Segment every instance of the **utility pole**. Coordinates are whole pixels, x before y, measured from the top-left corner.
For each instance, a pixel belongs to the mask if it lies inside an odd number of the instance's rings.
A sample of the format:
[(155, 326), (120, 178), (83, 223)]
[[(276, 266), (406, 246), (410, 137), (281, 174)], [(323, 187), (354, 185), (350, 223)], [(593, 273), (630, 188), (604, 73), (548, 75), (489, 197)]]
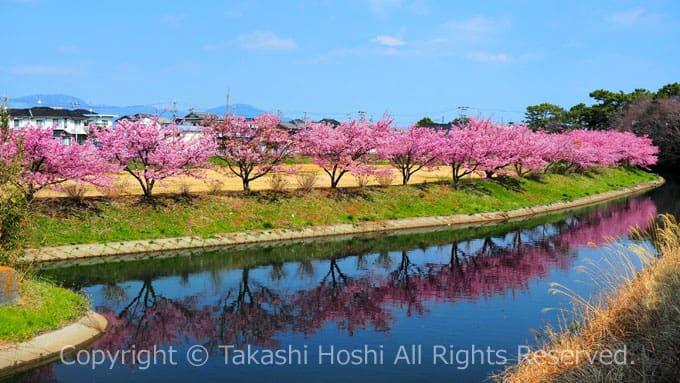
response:
[(361, 110), (359, 110), (358, 113), (360, 120), (364, 120), (365, 118), (365, 116), (366, 112)]
[(304, 115), (304, 119), (303, 117), (304, 121), (307, 121), (307, 113), (305, 110)]
[(174, 123), (177, 117), (177, 102), (175, 98), (173, 100), (173, 109), (172, 107), (173, 115), (173, 121)]
[(462, 120), (465, 116), (465, 111), (469, 109), (469, 107), (467, 106), (458, 106), (458, 110), (460, 111), (460, 117)]
[(228, 88), (226, 98), (226, 107), (225, 114), (229, 114), (230, 102), (230, 88)]
[[(75, 134), (75, 142), (78, 143), (79, 143), (78, 138), (78, 128), (77, 119), (75, 123), (76, 125), (74, 130)], [(75, 110), (78, 108), (79, 104), (77, 101), (72, 101), (71, 104), (73, 110)]]

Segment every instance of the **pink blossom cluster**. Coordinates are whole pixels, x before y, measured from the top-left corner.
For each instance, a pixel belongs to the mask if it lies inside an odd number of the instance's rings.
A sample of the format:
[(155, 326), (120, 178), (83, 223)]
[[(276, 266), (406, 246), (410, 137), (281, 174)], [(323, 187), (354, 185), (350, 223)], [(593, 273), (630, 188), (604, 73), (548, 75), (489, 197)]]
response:
[(489, 174), (507, 172), (511, 167), (519, 177), (531, 171), (543, 170), (552, 164), (563, 163), (574, 169), (587, 169), (595, 167), (608, 167), (624, 165), (640, 166), (645, 168), (656, 163), (658, 150), (648, 137), (638, 137), (628, 132), (575, 130), (563, 133), (550, 134), (540, 131), (533, 131), (524, 125), (496, 125), (489, 120), (471, 119), (467, 124), (454, 127), (441, 137), (438, 153), (440, 163), (451, 166), (453, 180), (456, 184), (460, 178), (475, 171), (483, 171)]
[(65, 182), (87, 183), (107, 187), (113, 174), (123, 170), (131, 174), (141, 185), (145, 196), (150, 197), (155, 183), (168, 177), (184, 174), (192, 174), (204, 167), (206, 160), (215, 153), (214, 139), (209, 135), (203, 135), (193, 138), (186, 137), (175, 125), (163, 125), (156, 118), (155, 119), (121, 120), (116, 126), (100, 129), (91, 124), (90, 131), (93, 139), (82, 144), (72, 142), (67, 144), (54, 137), (52, 129), (30, 126), (10, 131), (0, 144), (0, 160), (7, 165), (18, 153), (21, 160), (21, 174), (15, 183), (22, 187), (27, 198), (31, 200), (36, 192), (48, 186), (59, 188)]
[(208, 123), (207, 133), (215, 138), (218, 144), (216, 155), (226, 163), (228, 170), (241, 179), (245, 191), (250, 191), (250, 182), (259, 178), (273, 171), (281, 169), (280, 164), (291, 156), (295, 145), (285, 130), (279, 128), (280, 121), (277, 116), (270, 114), (263, 114), (249, 121), (241, 116), (227, 115), (220, 119), (212, 118)]
[(344, 175), (349, 172), (360, 174), (368, 174), (371, 170), (371, 165), (378, 157), (377, 149), (380, 143), (385, 142), (393, 131), (391, 127), (392, 120), (387, 116), (376, 123), (370, 122), (365, 119), (341, 122), (337, 127), (323, 123), (308, 123), (305, 129), (297, 133), (295, 137), (300, 154), (307, 156), (329, 176), (331, 183), (331, 188), (336, 188)]
[(465, 125), (453, 125), (448, 131), (438, 131), (425, 127), (412, 126), (406, 131), (392, 127), (390, 118), (386, 117), (375, 124), (364, 120), (344, 122), (336, 127), (327, 124), (309, 123), (306, 129), (296, 135), (300, 154), (308, 156), (327, 173), (331, 181), (331, 187), (336, 187), (344, 174), (351, 172), (358, 174), (369, 174), (377, 169), (372, 164), (379, 160), (386, 160), (399, 171), (403, 184), (408, 183), (414, 173), (420, 170), (442, 165), (451, 167), (452, 180), (456, 185), (462, 177), (475, 172), (484, 172), (487, 176), (512, 172), (521, 177), (532, 171), (546, 170), (551, 164), (564, 163), (570, 168), (582, 170), (597, 167), (607, 167), (625, 165), (647, 167), (656, 163), (658, 150), (648, 137), (639, 137), (629, 132), (576, 130), (565, 133), (548, 134), (542, 131), (533, 131), (525, 125), (499, 125), (487, 119), (470, 119)]
[(513, 172), (522, 177), (531, 171), (542, 171), (555, 164), (563, 164), (574, 170), (625, 165), (647, 167), (656, 163), (658, 150), (648, 137), (639, 137), (630, 132), (577, 130), (551, 134), (541, 131), (533, 131), (524, 125), (501, 125), (485, 119), (471, 119), (464, 125), (453, 125), (445, 131), (413, 126), (406, 130), (395, 128), (387, 115), (375, 123), (365, 119), (340, 122), (336, 125), (308, 122), (300, 132), (291, 132), (281, 128), (279, 118), (270, 113), (252, 119), (231, 115), (210, 119), (200, 134), (189, 135), (173, 124), (163, 124), (157, 119), (121, 120), (113, 127), (101, 128), (90, 126), (92, 143), (66, 145), (53, 138), (50, 129), (27, 127), (12, 132), (0, 142), (0, 161), (7, 163), (21, 151), (23, 172), (19, 181), (29, 197), (42, 188), (72, 181), (105, 185), (111, 173), (125, 170), (138, 181), (146, 197), (151, 197), (154, 185), (169, 177), (180, 175), (198, 175), (201, 169), (208, 167), (207, 160), (215, 156), (223, 162), (230, 173), (242, 179), (244, 191), (250, 190), (250, 182), (274, 171), (281, 171), (286, 160), (294, 156), (306, 156), (327, 174), (332, 188), (336, 188), (344, 175), (350, 172), (359, 175), (382, 175), (386, 169), (376, 166), (377, 161), (387, 161), (400, 173), (403, 184), (407, 184), (415, 172), (437, 166), (450, 166), (454, 186), (462, 177), (475, 172), (483, 172), (488, 176)]
[(198, 171), (206, 165), (206, 161), (215, 153), (215, 143), (212, 135), (201, 135), (189, 138), (174, 125), (164, 125), (155, 117), (154, 119), (142, 119), (120, 120), (117, 125), (101, 129), (91, 126), (91, 132), (94, 139), (101, 147), (100, 153), (103, 159), (116, 166), (118, 172), (122, 170), (130, 174), (138, 181), (146, 197), (151, 197), (153, 188), (157, 182), (173, 176), (184, 175), (196, 175)]
[(581, 168), (606, 167), (625, 165), (632, 165), (646, 168), (656, 163), (657, 159), (658, 149), (649, 137), (639, 137), (630, 132), (574, 130), (560, 135), (547, 136), (553, 138), (551, 158), (568, 162)]
[(57, 187), (67, 181), (85, 182), (97, 185), (106, 185), (111, 177), (106, 175), (114, 169), (100, 154), (99, 150), (90, 142), (80, 145), (66, 145), (54, 138), (51, 129), (29, 126), (16, 131), (10, 131), (8, 139), (2, 143), (3, 153), (0, 157), (0, 161), (9, 161), (13, 155), (20, 153), (20, 162), (21, 168), (20, 179), (15, 182), (21, 186), (29, 199), (33, 197), (34, 193), (48, 186)]
[(8, 164), (15, 160), (19, 154), (19, 150), (18, 146), (14, 140), (16, 139), (10, 130), (5, 138), (4, 134), (0, 134), (0, 164)]

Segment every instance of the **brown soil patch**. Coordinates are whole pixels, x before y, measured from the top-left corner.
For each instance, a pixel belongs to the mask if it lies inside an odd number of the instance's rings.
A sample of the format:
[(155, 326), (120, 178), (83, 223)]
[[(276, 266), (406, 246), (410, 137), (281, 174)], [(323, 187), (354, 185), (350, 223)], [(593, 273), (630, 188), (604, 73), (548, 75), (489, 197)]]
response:
[[(154, 194), (174, 194), (183, 192), (198, 193), (205, 193), (215, 190), (215, 184), (220, 185), (218, 191), (238, 191), (242, 190), (241, 180), (235, 176), (226, 168), (205, 170), (200, 178), (184, 176), (167, 178), (163, 183), (157, 185), (154, 190)], [(89, 197), (102, 196), (141, 195), (141, 188), (135, 179), (127, 173), (121, 173), (116, 176), (113, 190), (107, 190), (86, 185), (84, 196)], [(431, 171), (420, 171), (412, 176), (410, 183), (436, 182), (450, 179), (450, 169), (446, 167), (439, 167)], [(328, 188), (330, 182), (327, 175), (317, 166), (312, 164), (296, 164), (295, 167), (301, 172), (317, 172), (319, 176), (315, 188)], [(271, 174), (251, 182), (251, 190), (270, 190)], [(45, 189), (36, 194), (36, 198), (68, 197), (66, 192), (49, 189)], [(355, 187), (359, 186), (355, 177), (351, 174), (345, 174), (340, 183), (339, 187)], [(284, 175), (287, 190), (299, 188), (295, 175)], [(388, 166), (383, 167), (392, 169), (394, 174), (393, 185), (401, 184), (401, 179), (396, 170)], [(375, 179), (371, 179), (369, 185), (378, 185)]]

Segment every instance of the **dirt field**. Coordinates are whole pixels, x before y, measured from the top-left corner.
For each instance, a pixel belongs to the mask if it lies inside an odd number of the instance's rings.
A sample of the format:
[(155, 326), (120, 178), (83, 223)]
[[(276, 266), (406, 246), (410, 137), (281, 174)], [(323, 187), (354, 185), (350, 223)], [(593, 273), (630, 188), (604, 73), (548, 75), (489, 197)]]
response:
[[(201, 178), (196, 178), (184, 176), (168, 178), (162, 183), (155, 185), (154, 194), (187, 192), (236, 191), (243, 190), (240, 178), (233, 176), (229, 170), (225, 169), (213, 169), (205, 171)], [(94, 196), (141, 195), (141, 187), (133, 177), (126, 173), (117, 174), (113, 189), (109, 190), (101, 188), (96, 188), (90, 185), (85, 186), (85, 196)], [(419, 171), (412, 176), (411, 183), (433, 182), (450, 179), (450, 167), (439, 167), (432, 171)], [(330, 184), (329, 178), (318, 166), (311, 164), (300, 164), (295, 166), (299, 172), (315, 172), (319, 175), (314, 187), (318, 188), (327, 188)], [(251, 190), (264, 190), (271, 189), (271, 174), (251, 182)], [(50, 189), (45, 189), (37, 193), (36, 198), (45, 198), (64, 197), (69, 196), (67, 192)], [(359, 187), (357, 178), (349, 172), (341, 180), (340, 187)], [(298, 183), (295, 175), (283, 175), (287, 189), (299, 188)], [(383, 167), (393, 170), (394, 177), (391, 184), (401, 184), (401, 177), (396, 170), (388, 166)], [(370, 177), (368, 185), (378, 185), (374, 177)]]

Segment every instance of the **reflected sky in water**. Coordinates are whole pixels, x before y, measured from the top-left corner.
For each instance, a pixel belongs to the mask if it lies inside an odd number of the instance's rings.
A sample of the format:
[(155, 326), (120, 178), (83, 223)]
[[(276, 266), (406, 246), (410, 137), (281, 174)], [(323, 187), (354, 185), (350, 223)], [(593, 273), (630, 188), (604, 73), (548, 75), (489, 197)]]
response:
[[(497, 352), (505, 349), (508, 361), (515, 357), (519, 345), (536, 345), (532, 330), (556, 321), (559, 313), (542, 309), (567, 305), (568, 299), (548, 293), (550, 282), (563, 283), (586, 297), (596, 290), (592, 284), (578, 282), (586, 277), (573, 269), (590, 259), (599, 262), (607, 238), (627, 235), (629, 226), (647, 227), (650, 215), (670, 210), (666, 190), (674, 190), (672, 185), (664, 190), (566, 215), (497, 227), (454, 232), (448, 231), (269, 247), (256, 250), (225, 250), (140, 262), (122, 262), (47, 270), (45, 274), (91, 297), (94, 308), (110, 320), (110, 331), (90, 349), (112, 352), (123, 349), (150, 350), (156, 348), (177, 350), (177, 366), (154, 365), (146, 369), (128, 365), (90, 367), (55, 363), (21, 376), (18, 381), (97, 382), (141, 381), (148, 382), (224, 381), (245, 382), (296, 382), (306, 379), (316, 382), (330, 382), (459, 381), (481, 381), (503, 367)], [(224, 344), (237, 348), (307, 350), (309, 363), (280, 366), (225, 366)], [(326, 353), (332, 345), (336, 350), (373, 349), (383, 353), (383, 363), (354, 366), (331, 365), (329, 357), (319, 364), (319, 347)], [(434, 351), (436, 347), (469, 351), (467, 363), (434, 364)], [(200, 345), (210, 352), (210, 359), (203, 367), (192, 367), (185, 360), (186, 351), (192, 345)], [(409, 349), (413, 344), (423, 347), (419, 362), (392, 364), (401, 347)], [(473, 366), (471, 349), (495, 350), (494, 358), (477, 356)]]

